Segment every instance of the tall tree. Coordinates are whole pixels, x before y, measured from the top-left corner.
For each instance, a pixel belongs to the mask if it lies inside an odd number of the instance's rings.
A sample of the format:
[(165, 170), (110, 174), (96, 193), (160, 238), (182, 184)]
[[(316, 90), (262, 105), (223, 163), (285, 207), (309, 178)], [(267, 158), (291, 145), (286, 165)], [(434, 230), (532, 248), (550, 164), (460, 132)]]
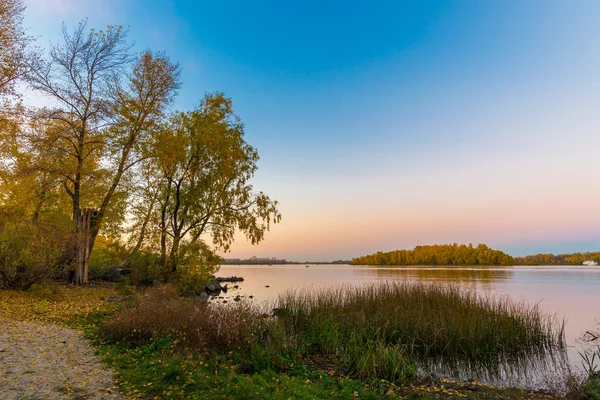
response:
[(204, 235), (209, 236), (215, 249), (228, 250), (233, 240), (235, 231), (240, 229), (253, 244), (261, 242), (271, 223), (279, 223), (281, 216), (277, 208), (278, 204), (262, 192), (256, 193), (249, 181), (257, 170), (258, 152), (244, 140), (243, 123), (233, 114), (231, 100), (218, 93), (213, 95), (206, 95), (197, 110), (176, 115), (157, 137), (154, 147), (154, 170), (147, 170), (154, 175), (146, 181), (156, 186), (154, 190), (145, 190), (156, 200), (146, 202), (146, 212), (139, 213), (140, 239), (146, 232), (148, 218), (152, 218), (160, 241), (161, 260), (164, 267), (174, 271), (190, 257), (194, 257), (198, 249), (205, 249)]
[(0, 101), (3, 97), (16, 94), (15, 89), (15, 84), (18, 78), (22, 76), (25, 70), (25, 61), (27, 56), (26, 49), (29, 39), (26, 35), (22, 27), (23, 14), (25, 6), (22, 0), (0, 0)]
[[(97, 235), (117, 195), (126, 193), (121, 186), (128, 171), (146, 158), (146, 149), (166, 108), (171, 102), (179, 86), (179, 68), (162, 53), (144, 52), (136, 58), (130, 55), (125, 32), (121, 27), (108, 26), (106, 30), (88, 30), (85, 22), (80, 22), (71, 33), (63, 26), (63, 42), (52, 48), (48, 57), (33, 65), (27, 77), (30, 85), (55, 101), (56, 106), (39, 110), (29, 135), (29, 146), (36, 149), (40, 160), (38, 167), (61, 177), (63, 189), (71, 200), (76, 241), (71, 253), (78, 261), (74, 282), (78, 284), (87, 282), (87, 270), (81, 265), (86, 265)], [(90, 225), (84, 229), (78, 221), (85, 206), (96, 209)], [(86, 252), (81, 253), (81, 246), (86, 246)]]

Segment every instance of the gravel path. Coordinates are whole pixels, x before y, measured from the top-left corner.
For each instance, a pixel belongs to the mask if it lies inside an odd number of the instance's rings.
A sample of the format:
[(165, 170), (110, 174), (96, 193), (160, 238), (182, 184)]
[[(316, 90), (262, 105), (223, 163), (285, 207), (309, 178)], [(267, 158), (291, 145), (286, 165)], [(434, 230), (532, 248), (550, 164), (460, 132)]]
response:
[(79, 331), (54, 325), (31, 322), (0, 320), (0, 400), (69, 399), (122, 399), (114, 385), (111, 373), (94, 354), (93, 349)]

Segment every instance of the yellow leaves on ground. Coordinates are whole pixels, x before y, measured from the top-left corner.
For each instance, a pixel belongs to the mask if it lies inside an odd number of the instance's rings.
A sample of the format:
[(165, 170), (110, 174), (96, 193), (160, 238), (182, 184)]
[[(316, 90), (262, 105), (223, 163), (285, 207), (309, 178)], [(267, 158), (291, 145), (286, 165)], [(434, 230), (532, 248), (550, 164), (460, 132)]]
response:
[(113, 296), (118, 296), (117, 291), (112, 287), (87, 287), (57, 286), (51, 300), (34, 293), (10, 290), (0, 290), (0, 320), (23, 320), (47, 322), (62, 325), (74, 323), (74, 317), (81, 316), (94, 312), (105, 312), (113, 310), (117, 307), (116, 303), (111, 303), (105, 300)]

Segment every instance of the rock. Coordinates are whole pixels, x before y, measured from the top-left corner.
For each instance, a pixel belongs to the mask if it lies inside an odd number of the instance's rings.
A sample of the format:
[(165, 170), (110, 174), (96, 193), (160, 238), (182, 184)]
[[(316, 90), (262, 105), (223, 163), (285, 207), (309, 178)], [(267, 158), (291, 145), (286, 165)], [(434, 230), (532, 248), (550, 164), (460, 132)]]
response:
[(209, 298), (209, 295), (205, 292), (201, 292), (197, 298), (197, 299), (202, 302), (207, 302)]
[(120, 302), (122, 299), (120, 297), (114, 296), (112, 296), (107, 299), (108, 302)]
[(238, 295), (233, 299), (235, 302), (239, 302), (241, 299), (242, 298)]
[(205, 290), (208, 292), (212, 292), (216, 291), (216, 287), (211, 283), (206, 283), (205, 286)]
[(268, 288), (271, 286), (267, 285), (264, 287)]
[(234, 285), (233, 288), (235, 289), (239, 289), (239, 285)]
[(211, 293), (220, 292), (222, 289), (221, 285), (217, 282), (210, 282), (205, 284), (205, 291), (209, 293)]
[(228, 291), (228, 285), (226, 284), (222, 286), (221, 289), (224, 293), (227, 293)]
[(245, 278), (234, 276), (230, 277), (217, 277), (214, 279), (218, 282), (243, 282)]
[(249, 298), (252, 299), (255, 297), (252, 295), (250, 295)]

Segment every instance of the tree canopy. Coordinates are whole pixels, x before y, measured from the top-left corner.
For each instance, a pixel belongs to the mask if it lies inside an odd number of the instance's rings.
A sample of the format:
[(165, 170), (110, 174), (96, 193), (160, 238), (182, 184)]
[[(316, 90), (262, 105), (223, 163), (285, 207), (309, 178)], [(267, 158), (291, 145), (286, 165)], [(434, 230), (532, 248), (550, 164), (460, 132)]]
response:
[[(196, 271), (200, 265), (217, 265), (216, 250), (228, 251), (237, 231), (242, 231), (254, 245), (263, 240), (266, 231), (281, 218), (277, 203), (261, 192), (256, 192), (250, 182), (257, 169), (258, 151), (244, 141), (244, 125), (233, 111), (232, 100), (221, 93), (205, 95), (196, 109), (182, 112), (171, 108), (180, 85), (180, 68), (165, 53), (148, 50), (133, 54), (124, 27), (110, 25), (102, 30), (89, 29), (85, 20), (71, 29), (63, 25), (61, 41), (46, 53), (27, 58), (27, 39), (20, 28), (24, 5), (18, 0), (0, 0), (0, 41), (2, 45), (0, 94), (11, 94), (18, 79), (51, 100), (51, 106), (41, 108), (23, 103), (21, 112), (0, 120), (0, 226), (6, 234), (0, 237), (0, 285), (27, 286), (35, 279), (18, 280), (13, 275), (21, 271), (54, 271), (47, 276), (69, 273), (73, 282), (80, 284), (88, 281), (88, 266), (99, 234), (109, 240), (100, 240), (104, 250), (109, 242), (119, 248), (120, 262), (132, 266), (137, 260), (163, 279), (183, 268)], [(15, 232), (29, 237), (43, 230), (50, 232), (35, 257), (14, 249)]]
[(15, 85), (18, 79), (24, 74), (27, 55), (27, 45), (30, 40), (27, 36), (22, 26), (23, 16), (25, 9), (25, 5), (22, 0), (0, 0), (0, 101), (4, 97), (16, 94)]
[(352, 264), (359, 265), (473, 265), (513, 265), (514, 261), (513, 257), (501, 251), (492, 249), (483, 243), (476, 246), (460, 244), (456, 244), (436, 245), (418, 246), (411, 250), (399, 250), (388, 252), (379, 252), (369, 255), (352, 259)]

